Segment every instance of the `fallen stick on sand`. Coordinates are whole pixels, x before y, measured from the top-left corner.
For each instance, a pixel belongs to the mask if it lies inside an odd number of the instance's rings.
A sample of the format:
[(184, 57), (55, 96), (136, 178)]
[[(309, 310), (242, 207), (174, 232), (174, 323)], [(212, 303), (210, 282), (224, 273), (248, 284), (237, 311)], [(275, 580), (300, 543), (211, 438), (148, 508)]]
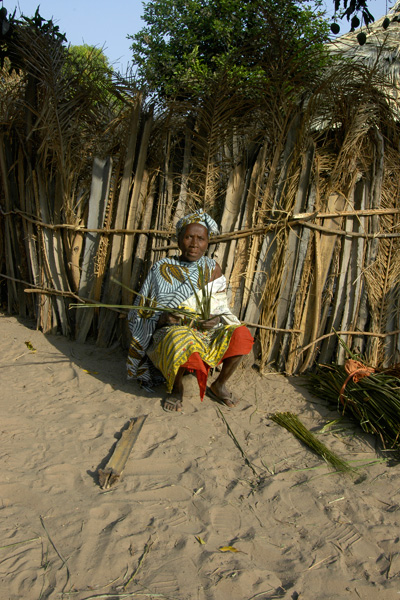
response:
[(133, 446), (137, 439), (147, 415), (142, 415), (131, 419), (128, 428), (123, 431), (121, 438), (118, 442), (114, 451), (110, 459), (104, 469), (98, 469), (98, 475), (100, 487), (103, 489), (108, 489), (112, 486), (117, 483), (125, 467), (128, 458)]

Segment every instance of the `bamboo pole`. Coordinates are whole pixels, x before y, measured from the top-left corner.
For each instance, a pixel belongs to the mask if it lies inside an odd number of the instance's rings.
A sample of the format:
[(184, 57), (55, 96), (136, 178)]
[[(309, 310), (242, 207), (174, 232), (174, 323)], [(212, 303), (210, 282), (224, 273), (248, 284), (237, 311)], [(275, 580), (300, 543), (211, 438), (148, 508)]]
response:
[[(339, 217), (357, 217), (379, 216), (400, 214), (400, 209), (394, 208), (383, 208), (375, 209), (372, 208), (368, 209), (341, 210), (326, 212), (320, 211), (308, 212), (289, 215), (290, 220), (298, 220), (321, 219), (325, 219), (329, 218), (336, 219)], [(343, 199), (344, 202), (346, 200), (345, 195), (339, 194)]]
[[(19, 276), (25, 279), (34, 278), (34, 273), (35, 267), (31, 260), (30, 250), (29, 227), (29, 223), (17, 219), (13, 226), (17, 227), (20, 250), (20, 271)], [(24, 158), (21, 146), (19, 147), (17, 163), (15, 167), (17, 171), (18, 191), (18, 195), (21, 208), (26, 211), (26, 204), (28, 201), (29, 189), (25, 184), (26, 177), (24, 165)], [(31, 310), (31, 305), (25, 294), (24, 295), (19, 288), (19, 300), (20, 306), (19, 311), (22, 316), (27, 316), (29, 308)]]
[[(320, 241), (320, 263), (319, 268), (320, 278), (319, 287), (321, 295), (321, 302), (319, 322), (319, 326), (313, 337), (319, 335), (325, 331), (326, 323), (329, 315), (335, 282), (334, 277), (331, 276), (338, 255), (337, 251), (338, 243), (338, 237), (321, 234)], [(346, 200), (342, 194), (329, 194), (327, 205), (328, 209), (337, 208), (339, 213), (339, 208), (344, 206)], [(327, 226), (330, 228), (334, 228), (340, 224), (341, 219), (339, 217), (329, 222)], [(314, 360), (315, 355), (312, 355), (311, 359)]]
[[(33, 294), (56, 295), (62, 297), (74, 299), (83, 304), (89, 303), (92, 304), (98, 303), (94, 300), (89, 298), (81, 297), (71, 291), (60, 290), (53, 288), (45, 288), (17, 278), (11, 278), (11, 277), (0, 272), (0, 277), (8, 280), (12, 280), (17, 283), (20, 283), (29, 287), (24, 289), (24, 293)], [(109, 306), (108, 309), (118, 313), (126, 315), (126, 311), (124, 310)]]
[[(41, 232), (42, 247), (41, 250), (44, 258), (45, 274), (46, 279), (50, 287), (68, 290), (68, 284), (63, 267), (62, 258), (62, 252), (60, 246), (60, 240), (58, 236), (53, 236), (51, 231), (44, 229)], [(37, 184), (39, 208), (42, 219), (49, 220), (49, 212), (50, 214), (48, 191), (45, 184), (45, 176), (38, 164), (34, 174)], [(56, 308), (58, 313), (63, 335), (68, 335), (70, 331), (66, 308), (65, 304), (62, 298), (56, 297), (53, 309), (54, 313), (53, 316), (54, 328), (56, 328), (57, 318)]]
[[(158, 187), (158, 199), (156, 215), (156, 226), (160, 226), (162, 224), (169, 224), (169, 216), (171, 215), (172, 207), (172, 197), (169, 199), (171, 188), (170, 183), (171, 179), (170, 168), (171, 138), (171, 132), (168, 130), (163, 141), (164, 153), (164, 160), (159, 172)], [(155, 247), (152, 247), (151, 257), (151, 261), (154, 262), (168, 255), (168, 249), (176, 249), (178, 245), (174, 244), (169, 248), (168, 246), (163, 239), (157, 239)]]
[[(351, 255), (348, 270), (348, 276), (346, 284), (346, 300), (344, 306), (342, 320), (339, 329), (345, 330), (348, 329), (355, 329), (359, 305), (361, 300), (360, 296), (363, 276), (363, 265), (364, 247), (367, 240), (360, 238), (356, 238), (352, 240), (351, 251)], [(353, 205), (357, 205), (362, 204), (366, 200), (361, 182), (355, 184), (353, 195)], [(363, 230), (365, 217), (360, 216), (357, 220), (353, 220), (352, 227), (349, 223), (349, 228), (355, 230)], [(338, 360), (344, 361), (346, 357), (345, 350), (342, 345), (338, 345), (337, 354)], [(348, 338), (347, 342), (350, 348), (352, 345), (352, 340)]]
[(108, 489), (119, 481), (121, 477), (132, 449), (136, 441), (144, 423), (148, 415), (146, 414), (131, 419), (127, 428), (122, 431), (121, 437), (118, 441), (115, 449), (111, 457), (104, 468), (97, 471), (98, 474), (99, 484), (102, 489)]
[[(379, 285), (381, 298), (378, 300), (373, 292), (374, 285), (369, 285), (369, 276), (373, 279), (379, 269), (379, 262), (381, 257), (385, 252), (385, 245), (380, 242), (375, 242), (372, 247), (370, 259), (374, 259), (371, 263), (366, 278), (368, 285), (368, 292), (371, 320), (371, 330), (380, 330), (382, 326), (382, 305), (385, 301), (385, 294), (386, 290), (382, 288), (382, 283), (387, 284), (381, 280)], [(384, 155), (385, 143), (381, 133), (375, 129), (374, 132), (374, 153), (372, 169), (371, 204), (374, 209), (380, 208), (382, 199), (382, 188), (384, 169)], [(368, 360), (378, 364), (380, 347), (379, 340), (373, 339), (367, 341), (366, 355)], [(371, 227), (375, 230), (379, 227), (377, 216), (372, 219)], [(383, 257), (385, 264), (388, 271), (389, 265)]]
[(18, 215), (23, 219), (41, 228), (47, 228), (51, 230), (65, 229), (73, 232), (86, 233), (100, 233), (104, 235), (123, 234), (125, 235), (136, 234), (159, 235), (167, 238), (173, 235), (173, 231), (162, 229), (149, 229), (145, 230), (139, 229), (113, 228), (109, 227), (95, 228), (91, 228), (78, 225), (64, 224), (66, 223), (55, 224), (47, 223), (26, 214), (23, 211), (16, 209), (9, 211), (3, 211), (0, 207), (0, 214), (3, 216)]
[[(289, 229), (287, 239), (285, 253), (283, 260), (281, 283), (276, 310), (276, 323), (281, 327), (291, 327), (293, 323), (296, 292), (298, 288), (306, 254), (305, 248), (308, 244), (310, 235), (308, 231), (303, 231), (299, 233), (293, 229)], [(298, 186), (294, 202), (293, 210), (297, 212), (305, 208), (312, 208), (313, 195), (309, 194), (311, 171), (314, 160), (315, 148), (314, 143), (310, 140), (306, 151), (303, 155)], [(269, 356), (277, 356), (280, 366), (284, 365), (290, 342), (290, 336), (277, 336), (273, 341)]]
[[(268, 147), (267, 139), (264, 142), (257, 154), (255, 162), (252, 166), (248, 189), (248, 193), (244, 200), (242, 223), (246, 222), (246, 230), (254, 230), (255, 228), (249, 225), (253, 223), (255, 218), (254, 212), (258, 202), (261, 192), (261, 182), (263, 175), (266, 171), (266, 166)], [(249, 236), (244, 235), (236, 238), (240, 240), (236, 245), (234, 259), (234, 263), (229, 278), (232, 291), (232, 304), (236, 312), (242, 307), (241, 294), (245, 281), (242, 277), (246, 270), (248, 263), (249, 252), (252, 246), (252, 242), (244, 239)], [(221, 241), (216, 238), (215, 242)], [(255, 221), (258, 222), (258, 216)], [(232, 235), (229, 239), (233, 239)]]
[[(224, 206), (220, 226), (222, 231), (230, 232), (234, 226), (239, 214), (244, 188), (246, 170), (246, 166), (243, 159), (239, 164), (235, 165), (230, 174), (225, 195)], [(224, 273), (227, 265), (230, 247), (228, 244), (224, 250), (219, 262)]]
[(306, 345), (298, 348), (296, 350), (298, 354), (301, 354), (310, 348), (314, 345), (330, 337), (335, 336), (347, 335), (356, 336), (365, 336), (382, 339), (400, 334), (400, 329), (395, 331), (385, 332), (376, 332), (353, 330), (348, 330), (332, 331), (317, 338), (312, 341)]
[(363, 232), (347, 231), (342, 229), (338, 230), (334, 229), (328, 229), (327, 227), (321, 226), (307, 222), (303, 221), (297, 221), (296, 223), (292, 222), (288, 222), (288, 226), (301, 225), (307, 228), (326, 233), (332, 235), (337, 235), (350, 238), (378, 239), (393, 239), (400, 238), (400, 233), (375, 233), (377, 234)]
[[(250, 187), (252, 175), (252, 170), (248, 167), (245, 175), (244, 188), (241, 196), (238, 214), (236, 220), (233, 224), (233, 232), (239, 230), (245, 217), (246, 213), (245, 209), (247, 196), (247, 191)], [(227, 239), (228, 247), (227, 245), (228, 250), (224, 267), (223, 268), (227, 281), (230, 282), (231, 275), (235, 262), (236, 251), (238, 246), (237, 238)], [(232, 304), (232, 299), (230, 296), (229, 300)], [(215, 243), (220, 243), (220, 241)]]
[[(304, 330), (300, 337), (300, 343), (303, 343), (305, 338), (309, 339), (309, 333), (311, 328), (310, 321), (312, 317), (308, 309), (310, 300), (310, 283), (313, 267), (313, 258), (315, 249), (312, 248), (312, 237), (309, 230), (305, 229), (302, 233), (299, 241), (296, 264), (293, 276), (293, 283), (288, 315), (286, 321), (286, 327), (295, 327)], [(282, 344), (285, 354), (281, 353), (277, 343), (273, 348), (275, 353), (279, 352), (277, 359), (279, 368), (287, 370), (288, 373), (293, 373), (296, 369), (298, 365), (298, 360), (295, 350), (299, 340), (292, 337), (284, 336)], [(316, 204), (317, 200), (317, 193), (315, 181), (312, 181), (307, 199), (307, 208), (310, 208)]]
[(185, 215), (188, 193), (188, 189), (190, 173), (190, 167), (192, 147), (193, 123), (193, 116), (189, 115), (185, 123), (184, 146), (183, 160), (179, 195), (173, 219), (173, 225), (176, 226), (177, 222)]

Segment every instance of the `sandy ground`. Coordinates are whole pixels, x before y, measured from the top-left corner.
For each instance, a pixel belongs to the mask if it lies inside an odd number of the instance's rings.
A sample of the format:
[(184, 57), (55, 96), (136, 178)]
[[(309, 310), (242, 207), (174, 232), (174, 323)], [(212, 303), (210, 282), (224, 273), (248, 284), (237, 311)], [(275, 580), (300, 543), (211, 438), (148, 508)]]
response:
[[(288, 432), (269, 420), (270, 413), (288, 410), (297, 413), (308, 428), (316, 432), (339, 415), (306, 393), (298, 380), (273, 373), (262, 377), (252, 369), (239, 369), (231, 386), (242, 401), (237, 409), (222, 408), (210, 400), (199, 402), (194, 377), (184, 378), (189, 392), (184, 414), (168, 414), (161, 409), (162, 387), (150, 395), (125, 380), (124, 355), (120, 349), (103, 350), (89, 344), (81, 345), (59, 336), (45, 337), (31, 323), (0, 314), (1, 431), (0, 452), (2, 471), (0, 490), (0, 596), (2, 600), (118, 598), (157, 598), (170, 600), (365, 599), (400, 599), (400, 544), (399, 539), (400, 467), (389, 464), (375, 446), (375, 440), (347, 421), (318, 436), (330, 448), (359, 468), (355, 478), (335, 473)], [(108, 491), (100, 489), (95, 471), (106, 463), (120, 433), (131, 417), (148, 415), (119, 483)], [(237, 552), (219, 550), (225, 546), (233, 546)], [(227, 423), (238, 441), (239, 448), (229, 433)]]

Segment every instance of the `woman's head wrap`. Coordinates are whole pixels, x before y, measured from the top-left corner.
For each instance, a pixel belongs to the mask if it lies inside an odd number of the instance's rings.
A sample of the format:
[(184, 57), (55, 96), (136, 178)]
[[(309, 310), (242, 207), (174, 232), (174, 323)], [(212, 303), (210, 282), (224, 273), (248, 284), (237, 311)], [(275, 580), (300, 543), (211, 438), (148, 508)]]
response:
[(177, 238), (187, 226), (194, 223), (202, 225), (208, 230), (209, 237), (213, 236), (218, 234), (219, 232), (217, 224), (203, 209), (199, 209), (193, 213), (185, 216), (178, 221), (176, 225)]

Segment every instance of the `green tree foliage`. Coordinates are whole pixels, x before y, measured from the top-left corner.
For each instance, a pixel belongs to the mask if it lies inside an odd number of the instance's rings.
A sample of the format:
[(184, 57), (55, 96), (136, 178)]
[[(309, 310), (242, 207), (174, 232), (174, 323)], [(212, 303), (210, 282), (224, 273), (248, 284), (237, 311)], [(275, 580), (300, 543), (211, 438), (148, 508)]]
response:
[(82, 45), (70, 45), (68, 49), (68, 57), (66, 63), (66, 68), (78, 75), (81, 80), (88, 79), (95, 81), (99, 84), (103, 83), (107, 84), (111, 81), (113, 70), (109, 63), (108, 59), (100, 48), (90, 45), (84, 44)]
[[(323, 59), (323, 44), (328, 38), (328, 25), (320, 11), (313, 11), (303, 0), (151, 0), (144, 5), (144, 19), (146, 26), (130, 38), (134, 41), (131, 46), (139, 80), (152, 91), (167, 97), (191, 94), (202, 95), (207, 92), (211, 83), (223, 73), (228, 79), (231, 86), (248, 97), (253, 97), (261, 93), (273, 70), (280, 74), (276, 81), (289, 80), (301, 72), (303, 80), (311, 80)], [(289, 63), (291, 72), (286, 68)]]
[(65, 59), (64, 72), (66, 77), (72, 84), (75, 89), (86, 89), (88, 95), (92, 96), (94, 104), (102, 103), (103, 105), (112, 104), (115, 99), (113, 79), (113, 69), (110, 65), (108, 59), (100, 48), (90, 45), (84, 44), (82, 45), (70, 45)]

